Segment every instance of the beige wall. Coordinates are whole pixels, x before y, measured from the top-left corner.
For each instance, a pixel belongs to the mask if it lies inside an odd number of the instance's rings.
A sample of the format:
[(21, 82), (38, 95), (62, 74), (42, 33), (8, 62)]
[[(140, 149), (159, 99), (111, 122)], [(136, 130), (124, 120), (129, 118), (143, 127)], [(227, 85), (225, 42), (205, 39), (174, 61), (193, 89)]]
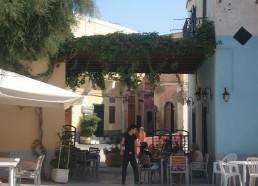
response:
[(119, 31), (126, 33), (136, 33), (136, 31), (130, 29), (114, 24), (102, 21), (101, 20), (87, 17), (78, 17), (77, 20), (78, 20), (78, 24), (72, 29), (75, 37), (80, 37), (86, 35), (86, 36), (95, 35), (104, 35), (108, 33), (111, 33)]
[[(186, 110), (187, 106), (185, 103), (185, 99), (184, 101), (180, 98), (180, 94), (179, 93), (181, 89), (181, 88), (178, 83), (178, 81), (175, 74), (162, 74), (160, 78), (160, 86), (154, 93), (154, 104), (158, 107), (158, 111), (157, 116), (159, 116), (157, 119), (156, 123), (158, 128), (160, 129), (164, 129), (165, 103), (170, 102), (173, 104), (175, 113), (174, 117), (175, 129), (181, 129), (188, 130), (188, 125), (187, 108)], [(188, 76), (186, 75), (180, 75), (180, 79), (183, 84), (184, 88), (185, 92), (186, 91), (184, 95), (186, 96), (188, 89)]]
[[(1, 120), (0, 125), (1, 125), (0, 136), (0, 151), (30, 151), (32, 142), (36, 139), (38, 139), (38, 122), (34, 107), (25, 107), (13, 106), (4, 104), (0, 104), (0, 116)], [(57, 137), (56, 132), (58, 132), (65, 121), (65, 110), (61, 109), (49, 108), (43, 108), (43, 143), (46, 149), (54, 149), (58, 140)], [(53, 76), (49, 80), (50, 84), (57, 85), (64, 88), (64, 74), (65, 64), (60, 64), (57, 69), (55, 68)], [(31, 68), (34, 75), (38, 73), (42, 73), (46, 68), (46, 63), (42, 61), (32, 63)]]

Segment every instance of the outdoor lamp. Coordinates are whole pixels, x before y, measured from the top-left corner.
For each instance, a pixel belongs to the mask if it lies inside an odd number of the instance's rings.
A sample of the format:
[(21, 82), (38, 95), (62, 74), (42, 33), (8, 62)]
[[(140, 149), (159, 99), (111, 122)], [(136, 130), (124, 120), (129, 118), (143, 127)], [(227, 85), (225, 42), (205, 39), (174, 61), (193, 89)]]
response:
[(194, 104), (194, 102), (192, 97), (187, 97), (189, 98), (188, 99), (186, 102), (188, 107), (189, 107), (191, 102), (190, 99), (191, 98), (192, 100), (192, 107)]
[[(202, 97), (204, 101), (206, 101), (208, 96), (209, 95), (210, 95), (210, 99), (211, 101), (213, 94), (212, 96), (211, 89), (208, 87), (206, 87), (202, 93)], [(208, 94), (206, 90), (209, 90), (209, 92)]]
[(230, 93), (228, 93), (226, 88), (225, 86), (225, 90), (223, 94), (222, 93), (223, 97), (223, 99), (226, 103), (227, 102), (229, 101), (229, 97)]
[(195, 94), (197, 101), (201, 99), (202, 91), (201, 87), (200, 89), (199, 87), (196, 92), (195, 93)]

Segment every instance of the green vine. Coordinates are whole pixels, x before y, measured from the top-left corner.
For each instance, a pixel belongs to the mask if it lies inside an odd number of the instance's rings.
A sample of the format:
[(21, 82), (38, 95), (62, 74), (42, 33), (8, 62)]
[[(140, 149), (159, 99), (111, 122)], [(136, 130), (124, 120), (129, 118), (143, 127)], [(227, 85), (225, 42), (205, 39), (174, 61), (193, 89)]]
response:
[[(185, 37), (181, 39), (172, 39), (170, 35), (160, 36), (156, 33), (141, 33), (125, 34), (120, 32), (104, 35), (84, 36), (79, 38), (75, 38), (72, 42), (67, 43), (66, 48), (62, 48), (62, 59), (65, 54), (67, 63), (67, 75), (66, 73), (67, 84), (70, 88), (75, 89), (85, 83), (84, 79), (88, 76), (93, 85), (99, 87), (103, 90), (105, 89), (105, 78), (119, 81), (129, 89), (137, 89), (139, 81), (141, 80), (142, 75), (136, 73), (145, 73), (147, 79), (154, 89), (159, 81), (159, 74), (168, 66), (170, 66), (171, 70), (176, 70), (180, 63), (172, 57), (175, 55), (202, 55), (207, 58), (213, 54), (216, 47), (214, 25), (212, 21), (204, 20), (194, 37)], [(92, 61), (80, 61), (81, 56), (87, 56), (87, 57), (96, 59), (96, 64), (92, 64)], [(162, 57), (163, 61), (155, 62), (154, 58)], [(96, 69), (94, 73), (90, 69), (93, 65)], [(143, 69), (144, 72), (139, 71)]]

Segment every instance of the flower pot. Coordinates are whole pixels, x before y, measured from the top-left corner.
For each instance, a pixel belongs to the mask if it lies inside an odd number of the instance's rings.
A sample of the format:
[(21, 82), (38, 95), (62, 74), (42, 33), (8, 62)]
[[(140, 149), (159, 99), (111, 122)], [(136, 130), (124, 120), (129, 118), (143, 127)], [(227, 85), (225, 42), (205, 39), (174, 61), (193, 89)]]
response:
[(83, 144), (91, 144), (91, 137), (88, 137), (80, 136), (80, 143)]
[(107, 153), (105, 156), (106, 158), (105, 163), (107, 166), (114, 167), (120, 167), (122, 164), (122, 159), (119, 153), (115, 153), (109, 152), (111, 153)]
[(52, 172), (51, 177), (53, 181), (60, 183), (67, 183), (68, 181), (69, 173), (69, 169), (60, 169), (54, 168), (56, 169), (52, 169)]

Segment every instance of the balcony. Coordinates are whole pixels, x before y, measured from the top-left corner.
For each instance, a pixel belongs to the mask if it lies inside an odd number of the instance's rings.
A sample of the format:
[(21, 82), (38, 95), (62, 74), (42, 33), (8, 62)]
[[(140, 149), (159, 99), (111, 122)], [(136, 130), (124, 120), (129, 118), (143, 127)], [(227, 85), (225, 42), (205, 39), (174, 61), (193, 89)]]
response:
[(200, 26), (205, 18), (187, 18), (183, 27), (183, 37), (193, 37), (196, 33), (197, 30)]

